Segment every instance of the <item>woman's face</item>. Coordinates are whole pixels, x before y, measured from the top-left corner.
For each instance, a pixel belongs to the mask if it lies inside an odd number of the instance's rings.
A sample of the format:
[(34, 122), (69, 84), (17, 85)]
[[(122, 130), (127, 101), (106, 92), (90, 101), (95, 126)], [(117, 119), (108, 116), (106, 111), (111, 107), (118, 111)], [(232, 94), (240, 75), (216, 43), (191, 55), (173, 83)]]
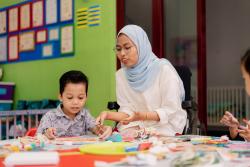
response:
[(250, 96), (250, 77), (249, 72), (248, 74), (244, 66), (242, 64), (241, 67), (242, 77), (244, 78), (245, 84), (245, 88), (248, 95)]
[(115, 51), (116, 49), (116, 54), (121, 63), (125, 65), (125, 66), (129, 68), (132, 67), (137, 64), (138, 60), (138, 56), (137, 49), (135, 45), (126, 35), (122, 34), (118, 37)]

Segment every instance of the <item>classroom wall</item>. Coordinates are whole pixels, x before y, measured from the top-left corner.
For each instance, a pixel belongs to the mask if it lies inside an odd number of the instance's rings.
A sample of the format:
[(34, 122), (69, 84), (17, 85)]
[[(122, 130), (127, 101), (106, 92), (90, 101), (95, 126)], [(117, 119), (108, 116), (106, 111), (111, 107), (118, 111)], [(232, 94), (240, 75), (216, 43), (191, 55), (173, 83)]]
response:
[[(196, 26), (197, 26), (196, 21), (196, 0), (164, 0), (164, 21), (165, 27), (164, 31), (165, 35), (165, 57), (174, 63), (173, 59), (175, 59), (179, 56), (184, 56), (184, 55), (190, 59), (185, 61), (185, 64), (189, 66), (192, 73), (191, 83), (192, 87), (197, 87), (197, 54), (195, 46), (196, 46), (197, 33)], [(186, 41), (190, 40), (193, 41), (192, 45), (185, 48), (179, 48), (179, 50), (176, 50), (176, 46), (177, 40), (182, 41)]]
[[(100, 26), (79, 29), (75, 28), (75, 55), (71, 57), (60, 58), (56, 59), (32, 61), (1, 65), (4, 70), (4, 74), (3, 81), (14, 82), (16, 83), (15, 96), (15, 102), (21, 99), (30, 100), (53, 99), (57, 98), (59, 90), (59, 78), (61, 74), (69, 70), (82, 70), (89, 78), (89, 88), (87, 106), (92, 112), (95, 117), (101, 110), (106, 109), (107, 102), (111, 100), (115, 100), (115, 82), (116, 58), (112, 49), (115, 44), (116, 24), (116, 15), (115, 11), (116, 7), (115, 0), (110, 0), (106, 1), (100, 0), (75, 0), (75, 11), (80, 8), (99, 4), (101, 7), (101, 21)], [(23, 0), (0, 0), (0, 8), (1, 8), (18, 3), (23, 2)]]
[(250, 21), (249, 23), (250, 13), (249, 8), (250, 4), (250, 0), (237, 0), (237, 2), (234, 0), (210, 0), (206, 2), (206, 13), (207, 25), (206, 29), (207, 35), (207, 80), (208, 86), (243, 86), (244, 84), (241, 74), (240, 69), (240, 57), (243, 55), (247, 48), (250, 48)]

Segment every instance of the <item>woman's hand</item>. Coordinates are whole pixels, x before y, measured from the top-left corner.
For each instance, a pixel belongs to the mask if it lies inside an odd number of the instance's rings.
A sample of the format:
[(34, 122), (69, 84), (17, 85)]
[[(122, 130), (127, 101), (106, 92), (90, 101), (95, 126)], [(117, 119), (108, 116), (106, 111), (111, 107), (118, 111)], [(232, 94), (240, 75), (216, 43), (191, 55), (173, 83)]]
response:
[(47, 128), (44, 132), (44, 134), (47, 138), (51, 140), (51, 139), (55, 139), (56, 138), (55, 134), (56, 136), (56, 128)]
[(237, 129), (238, 129), (239, 123), (238, 121), (230, 112), (226, 111), (224, 115), (220, 121), (220, 123), (221, 123), (232, 128)]
[(243, 121), (246, 125), (246, 127), (240, 126), (240, 129), (237, 130), (240, 136), (244, 138), (245, 140), (250, 141), (250, 124), (249, 120), (243, 119)]
[(101, 112), (100, 114), (96, 119), (96, 125), (103, 125), (104, 121), (106, 120), (108, 116), (108, 112), (106, 111)]
[(131, 122), (141, 120), (141, 112), (132, 112), (134, 113), (130, 115), (126, 118), (120, 121), (122, 125), (123, 124), (126, 125), (130, 123)]

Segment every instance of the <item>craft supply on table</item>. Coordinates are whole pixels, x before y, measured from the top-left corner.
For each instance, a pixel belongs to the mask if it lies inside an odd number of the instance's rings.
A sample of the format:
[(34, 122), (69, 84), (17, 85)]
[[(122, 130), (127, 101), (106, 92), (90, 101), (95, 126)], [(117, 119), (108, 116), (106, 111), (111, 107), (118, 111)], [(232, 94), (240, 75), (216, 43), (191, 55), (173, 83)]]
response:
[(106, 139), (106, 141), (118, 142), (122, 142), (123, 140), (122, 136), (118, 133), (116, 132), (114, 132), (111, 136)]
[[(79, 150), (83, 153), (93, 154), (102, 155), (134, 155), (140, 152), (138, 152), (138, 144), (134, 143), (122, 142), (109, 142), (109, 141), (107, 142), (95, 144), (92, 144), (80, 146)], [(133, 148), (133, 151), (131, 147), (133, 146), (137, 146), (137, 147)], [(126, 148), (131, 150), (126, 152)]]
[(12, 153), (5, 158), (4, 163), (6, 167), (10, 167), (18, 165), (57, 165), (59, 162), (59, 154), (56, 152), (19, 152), (17, 153)]

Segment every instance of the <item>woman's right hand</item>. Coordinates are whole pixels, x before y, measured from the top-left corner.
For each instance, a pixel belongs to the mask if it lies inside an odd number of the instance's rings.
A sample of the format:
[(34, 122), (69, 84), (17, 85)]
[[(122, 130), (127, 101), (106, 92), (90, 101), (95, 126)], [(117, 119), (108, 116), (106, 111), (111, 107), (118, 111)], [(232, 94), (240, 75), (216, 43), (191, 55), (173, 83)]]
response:
[(105, 120), (107, 119), (108, 115), (108, 111), (102, 111), (96, 119), (96, 125), (103, 125)]
[(220, 121), (220, 123), (221, 123), (229, 127), (233, 128), (238, 129), (239, 126), (239, 122), (230, 112), (226, 111), (224, 115)]

